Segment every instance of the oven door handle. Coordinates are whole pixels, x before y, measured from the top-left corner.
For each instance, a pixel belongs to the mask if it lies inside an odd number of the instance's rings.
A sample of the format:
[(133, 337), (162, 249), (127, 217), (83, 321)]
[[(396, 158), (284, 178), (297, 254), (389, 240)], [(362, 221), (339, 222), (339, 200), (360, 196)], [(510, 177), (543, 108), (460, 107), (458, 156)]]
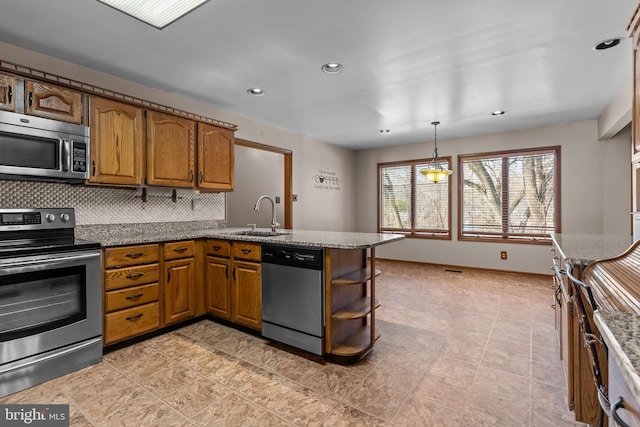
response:
[(17, 274), (33, 271), (47, 269), (57, 265), (67, 265), (75, 261), (80, 261), (102, 256), (100, 252), (94, 252), (96, 253), (91, 253), (42, 259), (36, 261), (26, 262), (10, 263), (0, 266), (0, 276), (6, 275)]

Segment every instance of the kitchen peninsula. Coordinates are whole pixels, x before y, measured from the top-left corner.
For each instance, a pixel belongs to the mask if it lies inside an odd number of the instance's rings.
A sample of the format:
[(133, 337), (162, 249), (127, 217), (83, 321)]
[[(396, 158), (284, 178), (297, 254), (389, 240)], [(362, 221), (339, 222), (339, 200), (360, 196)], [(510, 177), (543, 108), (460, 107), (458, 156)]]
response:
[(320, 353), (327, 359), (343, 364), (353, 363), (367, 356), (372, 350), (379, 335), (375, 328), (375, 308), (381, 304), (375, 297), (375, 278), (380, 272), (375, 269), (375, 247), (403, 239), (403, 234), (389, 234), (295, 230), (280, 230), (273, 236), (267, 229), (247, 234), (248, 230), (239, 228), (219, 228), (215, 220), (184, 223), (120, 224), (79, 226), (76, 231), (78, 238), (99, 241), (104, 249), (104, 345), (108, 346), (158, 331), (165, 327), (208, 314), (214, 317), (254, 331), (262, 331), (262, 245), (303, 248), (318, 248), (323, 251), (321, 292), (323, 297), (318, 300), (324, 315), (324, 333)]

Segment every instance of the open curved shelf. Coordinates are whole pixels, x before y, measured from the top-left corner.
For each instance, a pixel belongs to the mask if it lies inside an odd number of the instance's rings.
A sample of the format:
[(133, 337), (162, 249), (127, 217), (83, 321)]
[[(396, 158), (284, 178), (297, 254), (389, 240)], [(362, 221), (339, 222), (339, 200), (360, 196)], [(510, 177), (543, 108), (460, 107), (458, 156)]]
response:
[(373, 342), (379, 338), (380, 334), (375, 330), (375, 340), (372, 341), (370, 337), (370, 332), (371, 328), (370, 325), (363, 325), (358, 331), (348, 338), (332, 348), (332, 353), (335, 355), (341, 357), (356, 357), (366, 352), (373, 346)]
[[(332, 285), (350, 285), (359, 284), (363, 283), (367, 281), (372, 277), (369, 269), (362, 269), (330, 281)], [(376, 269), (374, 274), (377, 278), (381, 273), (380, 270)]]
[[(332, 319), (339, 320), (346, 320), (363, 318), (371, 312), (371, 298), (367, 296), (355, 301), (352, 303), (340, 309), (331, 315)], [(375, 308), (377, 308), (381, 305), (380, 301), (376, 299), (375, 302)]]

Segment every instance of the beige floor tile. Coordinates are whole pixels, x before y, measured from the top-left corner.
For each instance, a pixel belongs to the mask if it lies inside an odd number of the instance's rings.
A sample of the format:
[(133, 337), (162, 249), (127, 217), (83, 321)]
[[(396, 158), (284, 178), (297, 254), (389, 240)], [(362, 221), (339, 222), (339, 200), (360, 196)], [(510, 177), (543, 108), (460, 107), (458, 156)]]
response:
[(460, 360), (451, 358), (445, 356), (441, 356), (436, 359), (426, 375), (432, 375), (443, 378), (450, 384), (462, 386), (468, 386), (471, 384), (475, 377), (478, 365), (470, 362), (461, 362)]
[(506, 351), (502, 350), (488, 349), (484, 352), (480, 365), (501, 370), (524, 377), (530, 377), (531, 373), (531, 363), (529, 358), (524, 358), (511, 355)]
[(200, 375), (199, 373), (189, 368), (179, 365), (169, 365), (169, 366), (156, 374), (144, 379), (139, 380), (139, 384), (154, 394), (159, 397), (164, 397), (170, 395), (180, 388), (196, 381)]
[(469, 391), (470, 395), (481, 396), (487, 396), (487, 395), (521, 401), (529, 402), (530, 396), (530, 378), (510, 373), (505, 371), (487, 367), (481, 365), (478, 370)]
[(267, 412), (254, 421), (250, 426), (251, 427), (291, 427), (296, 425), (288, 421), (271, 412)]
[(456, 427), (461, 425), (462, 415), (459, 411), (438, 404), (432, 401), (427, 401), (419, 399), (410, 399), (400, 408), (397, 414), (394, 418), (392, 424), (400, 426), (413, 426), (417, 427), (430, 426)]
[(227, 396), (230, 392), (227, 388), (219, 384), (204, 378), (200, 378), (193, 383), (174, 391), (172, 394), (163, 399), (167, 404), (189, 418), (193, 416), (205, 408)]
[(301, 425), (316, 426), (321, 424), (338, 404), (336, 401), (326, 397), (321, 394), (307, 388), (303, 387), (288, 394), (281, 403), (274, 408), (273, 412), (280, 416), (297, 425)]
[(201, 411), (191, 418), (192, 422), (200, 426), (209, 426), (214, 427), (223, 426), (228, 427), (248, 425), (254, 422), (266, 412), (265, 409), (248, 401), (236, 394), (232, 393)]
[(348, 406), (338, 405), (321, 424), (324, 427), (371, 427), (384, 426), (385, 422), (381, 419), (356, 409)]
[(470, 396), (463, 414), (462, 426), (492, 426), (501, 427), (524, 426), (529, 425), (529, 418), (530, 408), (528, 399), (509, 398), (490, 394), (476, 394)]
[(468, 392), (468, 385), (451, 384), (448, 379), (434, 375), (425, 375), (418, 383), (412, 394), (408, 395), (417, 399), (428, 400), (456, 410), (463, 407), (466, 403)]
[(278, 403), (288, 394), (299, 387), (297, 384), (292, 381), (266, 371), (264, 371), (252, 378), (249, 382), (238, 388), (236, 392), (248, 400), (268, 409), (273, 407)]

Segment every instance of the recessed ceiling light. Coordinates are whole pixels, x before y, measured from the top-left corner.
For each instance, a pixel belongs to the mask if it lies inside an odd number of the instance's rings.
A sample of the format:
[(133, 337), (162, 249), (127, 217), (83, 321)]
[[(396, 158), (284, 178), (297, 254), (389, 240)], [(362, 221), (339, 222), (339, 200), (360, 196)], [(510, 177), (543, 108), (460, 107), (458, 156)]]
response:
[(382, 129), (378, 132), (383, 133), (388, 133), (391, 131), (388, 129)]
[(98, 1), (150, 25), (158, 29), (162, 29), (173, 22), (210, 0), (98, 0)]
[(247, 90), (247, 93), (254, 96), (260, 96), (264, 95), (264, 91), (262, 89), (258, 88), (251, 88)]
[(614, 38), (607, 39), (597, 43), (593, 46), (594, 51), (595, 50), (605, 50), (616, 46), (620, 44), (622, 38), (618, 37), (614, 37)]
[(342, 64), (336, 63), (328, 63), (326, 64), (325, 64), (321, 67), (324, 72), (330, 74), (335, 74), (340, 73), (343, 69), (343, 68)]
[(505, 114), (505, 111), (501, 110), (497, 110), (490, 113), (494, 116), (497, 116)]

